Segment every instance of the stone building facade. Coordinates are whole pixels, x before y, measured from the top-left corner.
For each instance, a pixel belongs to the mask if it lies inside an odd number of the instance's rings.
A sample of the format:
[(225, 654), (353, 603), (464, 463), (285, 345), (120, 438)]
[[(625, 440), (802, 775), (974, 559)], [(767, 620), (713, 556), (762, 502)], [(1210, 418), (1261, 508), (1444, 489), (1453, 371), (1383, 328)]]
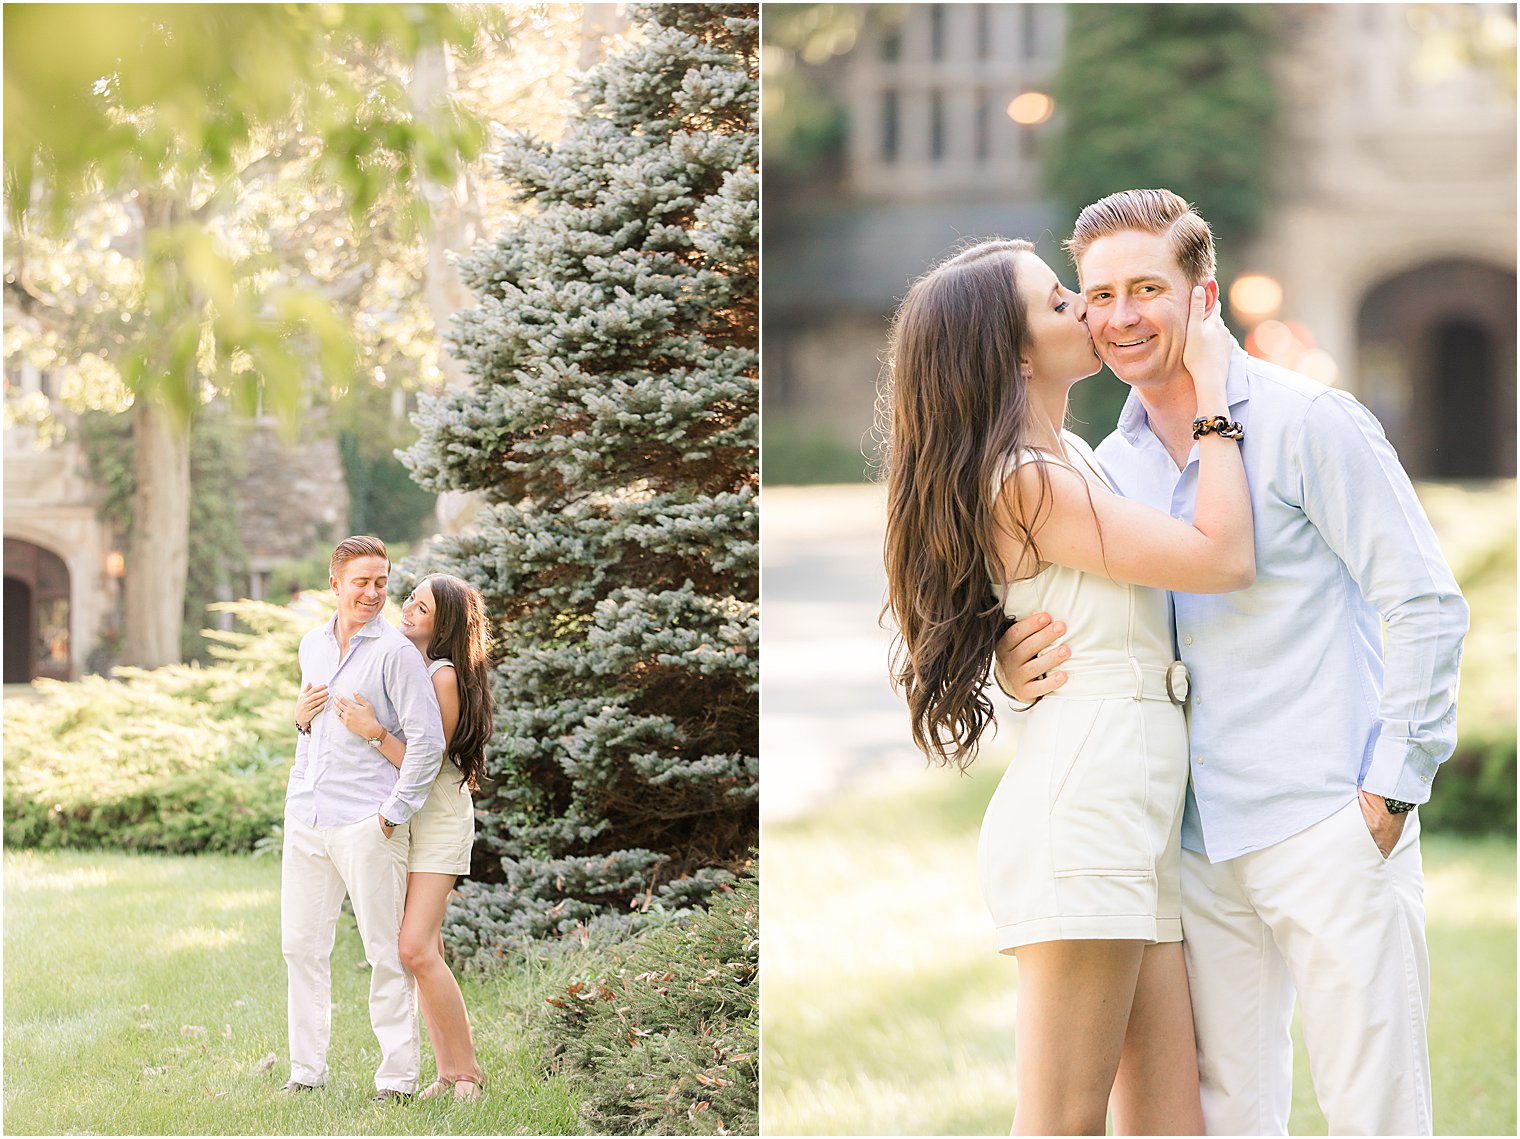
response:
[[(3, 438), (4, 498), (4, 682), (17, 684), (39, 676), (69, 680), (84, 672), (101, 636), (112, 627), (120, 594), (120, 546), (96, 512), (103, 497), (78, 444), (49, 446), (30, 425), (6, 425)], [(6, 367), (6, 398), (47, 398), (46, 378), (26, 363)]]
[[(1253, 317), (1234, 311), (1236, 327), (1263, 333), (1247, 347), (1352, 391), (1380, 416), (1407, 467), (1418, 477), (1514, 476), (1516, 203), (1515, 7), (1502, 4), (1281, 5), (1284, 37), (1272, 61), (1280, 102), (1274, 185), (1262, 235), (1236, 262), (1280, 285), (1280, 304)], [(1056, 208), (1041, 192), (1041, 149), (1060, 124), (1060, 113), (1021, 125), (1008, 110), (1019, 95), (1049, 95), (1067, 34), (1064, 5), (952, 4), (868, 5), (853, 49), (822, 73), (849, 116), (842, 183), (783, 200), (767, 199), (763, 243), (766, 428), (822, 424), (846, 446), (869, 440), (886, 321), (909, 282), (967, 238), (997, 235), (1035, 238), (1041, 254), (1070, 278)]]

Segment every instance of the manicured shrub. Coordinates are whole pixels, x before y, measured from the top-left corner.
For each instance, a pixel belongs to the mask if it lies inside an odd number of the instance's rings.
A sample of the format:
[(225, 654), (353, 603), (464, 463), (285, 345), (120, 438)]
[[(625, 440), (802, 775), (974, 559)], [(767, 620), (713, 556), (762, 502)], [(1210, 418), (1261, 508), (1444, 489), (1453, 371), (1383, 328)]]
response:
[(73, 683), (37, 681), (35, 696), (7, 700), (4, 713), (4, 830), (6, 845), (51, 848), (99, 847), (180, 853), (249, 850), (272, 832), (282, 818), (286, 777), (296, 744), (290, 718), (298, 679), (296, 651), (300, 636), (314, 623), (312, 617), (258, 601), (226, 605), (244, 627), (240, 632), (205, 631), (214, 664), (171, 666), (155, 670), (118, 669), (110, 680), (94, 675)]

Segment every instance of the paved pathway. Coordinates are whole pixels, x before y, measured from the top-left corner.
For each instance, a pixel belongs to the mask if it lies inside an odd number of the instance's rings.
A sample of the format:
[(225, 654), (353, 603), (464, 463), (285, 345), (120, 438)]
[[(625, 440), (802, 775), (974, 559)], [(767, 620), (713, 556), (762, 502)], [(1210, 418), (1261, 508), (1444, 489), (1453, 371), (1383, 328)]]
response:
[(909, 740), (905, 707), (890, 686), (887, 663), (892, 635), (878, 623), (886, 582), (881, 560), (884, 486), (767, 487), (762, 495), (761, 814), (764, 821), (778, 821), (823, 805), (839, 789), (922, 773), (924, 761)]

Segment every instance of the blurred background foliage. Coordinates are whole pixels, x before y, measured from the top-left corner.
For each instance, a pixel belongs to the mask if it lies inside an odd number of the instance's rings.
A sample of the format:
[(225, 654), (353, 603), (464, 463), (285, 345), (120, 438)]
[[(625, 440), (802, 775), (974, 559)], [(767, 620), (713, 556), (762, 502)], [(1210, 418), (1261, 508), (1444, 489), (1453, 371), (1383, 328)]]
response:
[[(442, 5), (23, 5), (5, 11), (5, 173), (9, 222), (17, 239), (39, 225), (56, 235), (103, 194), (123, 194), (136, 202), (145, 229), (135, 293), (140, 306), (134, 328), (117, 329), (118, 366), (133, 391), (159, 391), (182, 422), (201, 404), (199, 365), (206, 355), (224, 366), (239, 405), (250, 409), (265, 400), (289, 422), (298, 410), (299, 378), (312, 344), (292, 341), (309, 335), (330, 382), (342, 386), (350, 379), (353, 352), (344, 326), (320, 291), (268, 279), (268, 258), (217, 231), (215, 220), (242, 197), (256, 171), (302, 160), (307, 182), (337, 189), (349, 223), (361, 228), (382, 197), (422, 175), (443, 182), (484, 143), (484, 128), (445, 99), (417, 114), (390, 61), (409, 60), (426, 47), (469, 40), (476, 30), (461, 10)], [(425, 199), (411, 195), (395, 217), (415, 233), (426, 212)]]
[(348, 529), (354, 533), (374, 534), (388, 543), (409, 541), (435, 528), (430, 525), (437, 497), (417, 484), (395, 454), (415, 442), (418, 431), (409, 418), (397, 417), (392, 392), (371, 384), (357, 384), (334, 403), (331, 422), (337, 430), (337, 441), (349, 495)]
[[(246, 149), (265, 141), (271, 125), (287, 123), (295, 109), (331, 144), (323, 161), (352, 194), (354, 216), (361, 216), (377, 198), (383, 182), (365, 160), (388, 157), (400, 163), (418, 162), (437, 179), (449, 174), (458, 149), (478, 144), (478, 130), (457, 119), (440, 132), (387, 123), (405, 102), (405, 92), (394, 82), (366, 90), (358, 87), (343, 55), (319, 50), (329, 42), (349, 51), (393, 51), (409, 57), (425, 46), (468, 39), (474, 32), (463, 10), (446, 6), (293, 4), (285, 5), (21, 5), (5, 14), (5, 166), (14, 187), (12, 210), (29, 208), (36, 190), (47, 198), (53, 220), (62, 224), (70, 203), (96, 185), (130, 184), (161, 178), (227, 180), (240, 172)], [(291, 94), (309, 93), (320, 96), (294, 109)]]
[(829, 177), (837, 177), (847, 130), (846, 107), (819, 82), (819, 71), (856, 44), (864, 14), (861, 6), (844, 4), (776, 4), (766, 7), (762, 67), (766, 141), (766, 177), (778, 181), (818, 179), (822, 170)]
[[(432, 501), (410, 482), (394, 453), (417, 438), (407, 418), (416, 390), (442, 388), (452, 371), (439, 334), (458, 302), (447, 251), (467, 247), (492, 217), (518, 210), (486, 175), (486, 129), (555, 129), (574, 73), (609, 29), (590, 30), (578, 5), (32, 5), (5, 11), (6, 424), (29, 428), (38, 447), (68, 447), (76, 416), (101, 411), (128, 422), (131, 511), (108, 510), (107, 526), (128, 536), (121, 617), (106, 620), (96, 659), (151, 665), (178, 659), (205, 619), (190, 563), (192, 501), (207, 501), (216, 488), (192, 489), (196, 433), (209, 409), (224, 408), (242, 433), (278, 423), (284, 444), (309, 448), (335, 436), (354, 514), (335, 523), (410, 543), (432, 520)], [(230, 544), (223, 566), (233, 596), (250, 588)], [(291, 531), (307, 532), (310, 504), (294, 500)], [(42, 374), (41, 390), (24, 390), (15, 381), (25, 367)], [(120, 490), (120, 465), (93, 474)]]
[[(1064, 124), (1045, 153), (1045, 185), (1062, 203), (1066, 233), (1083, 206), (1113, 192), (1137, 186), (1167, 186), (1197, 206), (1214, 231), (1222, 256), (1245, 247), (1259, 229), (1272, 187), (1272, 149), (1261, 142), (1274, 133), (1277, 92), (1269, 66), (1282, 14), (1272, 5), (1217, 4), (1071, 5), (1064, 54), (1052, 95), (1064, 113)], [(1146, 107), (1167, 107), (1165, 116), (1146, 114)]]
[[(5, 180), (7, 200), (6, 289), (9, 341), (41, 367), (94, 355), (109, 366), (72, 370), (106, 393), (75, 392), (85, 406), (130, 405), (135, 477), (125, 576), (124, 652), (129, 662), (149, 667), (181, 657), (191, 512), (191, 424), (218, 392), (243, 416), (272, 413), (292, 440), (302, 414), (307, 375), (313, 369), (338, 392), (353, 382), (361, 363), (358, 346), (310, 232), (326, 224), (330, 249), (384, 248), (416, 240), (428, 212), (421, 182), (449, 180), (483, 144), (484, 129), (446, 96), (412, 89), (401, 78), (422, 53), (474, 36), (473, 22), (446, 6), (28, 5), (5, 10)], [(83, 245), (72, 238), (74, 221), (99, 210), (106, 240)], [(281, 235), (297, 236), (298, 254), (284, 261), (273, 254)], [(313, 218), (312, 199), (326, 197), (326, 218)]]

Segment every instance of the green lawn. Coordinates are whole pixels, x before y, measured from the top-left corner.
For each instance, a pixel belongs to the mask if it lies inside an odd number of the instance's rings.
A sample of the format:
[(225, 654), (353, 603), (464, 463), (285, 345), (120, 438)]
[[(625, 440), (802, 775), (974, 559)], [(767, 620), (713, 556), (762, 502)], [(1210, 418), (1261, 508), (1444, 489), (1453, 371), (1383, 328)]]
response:
[[(976, 837), (981, 815), (1008, 755), (1001, 748), (962, 778), (945, 771), (906, 773), (885, 792), (844, 796), (801, 820), (766, 827), (764, 838), (763, 1128), (770, 1134), (1007, 1134), (1013, 1111), (1013, 1033), (1016, 965), (995, 952), (976, 877)], [(1423, 841), (1433, 987), (1431, 1037), (1437, 1134), (1512, 1135), (1516, 1134), (1516, 1000), (1515, 843), (1426, 835)], [(1293, 1134), (1324, 1134), (1300, 1042), (1291, 1125)]]
[[(275, 1094), (287, 1076), (284, 969), (278, 931), (279, 860), (238, 856), (157, 857), (101, 853), (8, 852), (5, 857), (4, 964), (4, 1128), (8, 1134), (576, 1134), (579, 1096), (567, 1080), (546, 1074), (542, 1057), (523, 1031), (549, 994), (570, 977), (574, 964), (528, 964), (493, 979), (465, 978), (464, 986), (488, 1093), (476, 1106), (439, 1100), (399, 1106), (371, 1103), (378, 1049), (367, 1020), (368, 971), (351, 915), (342, 916), (333, 962), (334, 1008), (329, 1084), (321, 1092), (288, 1098)], [(432, 1079), (431, 1058), (424, 1039), (424, 1078)]]

